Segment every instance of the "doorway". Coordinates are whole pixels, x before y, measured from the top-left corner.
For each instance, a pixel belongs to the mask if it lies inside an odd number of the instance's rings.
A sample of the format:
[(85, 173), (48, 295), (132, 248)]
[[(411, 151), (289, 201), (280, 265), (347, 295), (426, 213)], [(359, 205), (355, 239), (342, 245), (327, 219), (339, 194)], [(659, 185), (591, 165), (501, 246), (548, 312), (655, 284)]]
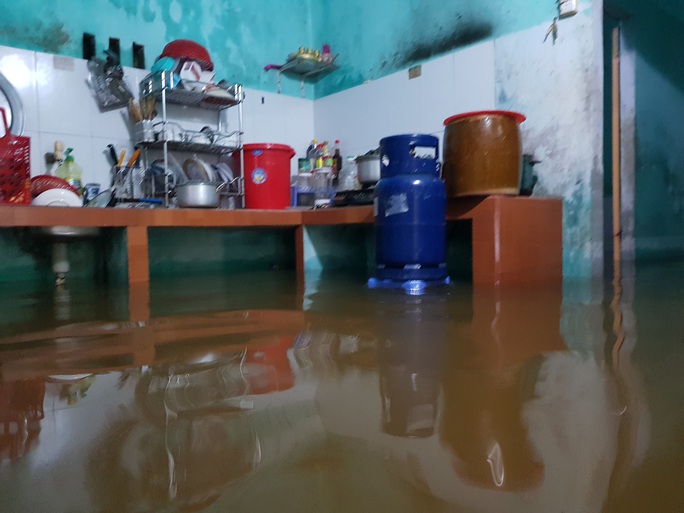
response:
[(604, 91), (604, 127), (603, 146), (604, 150), (603, 211), (604, 272), (607, 277), (615, 273), (615, 266), (624, 261), (634, 261), (634, 181), (635, 177), (634, 116), (635, 91), (634, 76), (634, 53), (625, 43), (625, 28), (627, 17), (625, 13), (609, 5), (605, 5), (603, 23)]

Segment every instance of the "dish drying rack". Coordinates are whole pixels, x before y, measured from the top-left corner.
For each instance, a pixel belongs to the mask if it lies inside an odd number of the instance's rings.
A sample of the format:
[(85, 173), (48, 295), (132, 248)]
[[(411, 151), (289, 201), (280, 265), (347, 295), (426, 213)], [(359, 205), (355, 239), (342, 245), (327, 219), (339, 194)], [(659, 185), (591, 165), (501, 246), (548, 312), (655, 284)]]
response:
[[(244, 92), (241, 84), (228, 84), (222, 81), (217, 84), (212, 84), (182, 79), (170, 71), (159, 71), (146, 76), (140, 83), (140, 99), (153, 97), (161, 111), (161, 121), (144, 120), (137, 124), (134, 139), (145, 151), (145, 161), (149, 162), (147, 150), (162, 150), (165, 171), (163, 192), (164, 206), (169, 206), (170, 193), (175, 184), (169, 183), (169, 153), (174, 151), (202, 154), (223, 155), (240, 151), (239, 167), (233, 180), (222, 187), (221, 195), (237, 195), (240, 199), (245, 195), (242, 180), (244, 165), (244, 158), (242, 154), (243, 140), (243, 108)], [(206, 127), (199, 130), (187, 129), (177, 122), (168, 119), (168, 105), (174, 105), (209, 110), (217, 112), (216, 128)], [(229, 131), (224, 124), (222, 111), (237, 106), (237, 129)], [(156, 188), (153, 180), (152, 187), (154, 193)]]

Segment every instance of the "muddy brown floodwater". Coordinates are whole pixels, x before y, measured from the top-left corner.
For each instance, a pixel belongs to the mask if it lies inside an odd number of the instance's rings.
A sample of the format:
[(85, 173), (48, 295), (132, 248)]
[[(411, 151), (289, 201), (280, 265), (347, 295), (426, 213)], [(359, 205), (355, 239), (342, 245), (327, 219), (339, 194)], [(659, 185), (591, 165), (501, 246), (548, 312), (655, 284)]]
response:
[(684, 505), (684, 265), (673, 263), (629, 271), (617, 291), (610, 282), (577, 282), (548, 286), (492, 288), (456, 283), (418, 298), (365, 288), (365, 276), (310, 277), (304, 287), (285, 271), (246, 276), (194, 277), (162, 281), (132, 291), (70, 283), (68, 291), (3, 290), (0, 299), (0, 511), (9, 513), (152, 512), (518, 512), (522, 513), (681, 512)]

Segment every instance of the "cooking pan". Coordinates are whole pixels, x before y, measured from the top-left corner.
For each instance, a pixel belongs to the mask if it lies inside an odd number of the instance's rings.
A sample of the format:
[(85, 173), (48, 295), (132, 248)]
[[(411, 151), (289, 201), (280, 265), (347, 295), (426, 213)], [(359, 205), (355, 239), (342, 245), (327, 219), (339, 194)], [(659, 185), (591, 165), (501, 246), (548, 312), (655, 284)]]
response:
[(356, 157), (356, 161), (358, 168), (358, 179), (361, 184), (366, 185), (371, 185), (376, 183), (380, 180), (381, 174), (380, 158), (379, 154), (369, 154)]
[(184, 208), (218, 208), (219, 204), (219, 191), (227, 184), (223, 183), (219, 184), (207, 182), (195, 181), (190, 181), (175, 187), (177, 206)]

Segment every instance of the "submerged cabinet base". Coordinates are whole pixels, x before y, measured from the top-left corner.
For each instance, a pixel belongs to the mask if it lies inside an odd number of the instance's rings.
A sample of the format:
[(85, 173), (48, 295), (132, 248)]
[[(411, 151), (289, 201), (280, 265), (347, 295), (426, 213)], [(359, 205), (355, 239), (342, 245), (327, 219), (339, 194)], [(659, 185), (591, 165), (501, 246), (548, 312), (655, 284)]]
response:
[[(33, 226), (81, 226), (118, 227), (126, 229), (126, 244), (128, 252), (128, 280), (130, 284), (149, 282), (149, 264), (148, 227), (169, 227), (258, 228), (291, 230), (294, 236), (297, 276), (303, 281), (305, 272), (304, 229), (308, 226), (320, 226), (366, 224), (373, 224), (373, 210), (370, 206), (335, 208), (319, 210), (229, 210), (167, 209), (151, 210), (121, 209), (94, 209), (21, 206), (0, 206), (0, 227)], [(536, 283), (562, 279), (562, 203), (561, 199), (491, 196), (484, 198), (452, 199), (447, 206), (447, 221), (469, 221), (472, 226), (472, 279), (475, 284)]]

